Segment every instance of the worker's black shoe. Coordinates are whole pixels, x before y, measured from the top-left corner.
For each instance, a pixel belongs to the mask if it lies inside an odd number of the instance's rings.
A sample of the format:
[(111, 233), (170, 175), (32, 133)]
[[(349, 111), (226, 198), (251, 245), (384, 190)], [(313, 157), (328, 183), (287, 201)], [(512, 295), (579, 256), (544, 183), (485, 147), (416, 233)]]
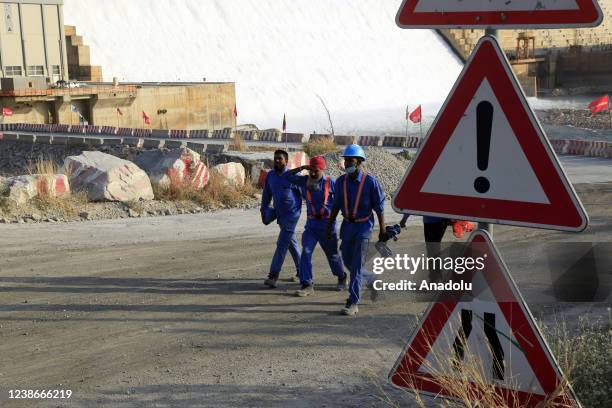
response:
[(347, 301), (344, 308), (342, 308), (341, 313), (343, 315), (352, 316), (356, 315), (358, 311), (358, 307), (357, 304), (351, 304), (347, 299)]
[(296, 296), (301, 297), (306, 297), (311, 295), (314, 294), (314, 289), (313, 285), (311, 285), (303, 284), (300, 290), (297, 290), (295, 293)]
[(276, 288), (277, 286), (277, 278), (270, 276), (264, 281), (264, 285), (265, 285), (271, 288)]
[(336, 291), (342, 291), (347, 289), (348, 283), (348, 274), (345, 273), (344, 277), (342, 278), (338, 278), (338, 282), (336, 286)]

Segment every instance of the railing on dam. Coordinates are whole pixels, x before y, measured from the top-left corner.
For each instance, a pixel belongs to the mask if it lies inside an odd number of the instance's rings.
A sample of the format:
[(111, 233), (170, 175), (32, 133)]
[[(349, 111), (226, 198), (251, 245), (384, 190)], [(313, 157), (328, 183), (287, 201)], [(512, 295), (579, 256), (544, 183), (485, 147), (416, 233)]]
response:
[(31, 97), (42, 96), (51, 96), (74, 95), (86, 95), (110, 93), (130, 93), (135, 94), (138, 86), (132, 85), (120, 85), (118, 86), (86, 86), (75, 88), (61, 88), (37, 89), (0, 90), (0, 96), (24, 97), (33, 96)]

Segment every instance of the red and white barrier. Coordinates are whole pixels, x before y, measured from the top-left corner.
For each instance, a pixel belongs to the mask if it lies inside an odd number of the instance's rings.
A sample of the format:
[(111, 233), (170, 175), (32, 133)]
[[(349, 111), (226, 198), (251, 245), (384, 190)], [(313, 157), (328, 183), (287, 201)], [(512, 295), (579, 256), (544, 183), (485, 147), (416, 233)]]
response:
[(13, 177), (9, 178), (7, 182), (9, 190), (9, 200), (19, 204), (25, 204), (31, 199), (44, 196), (59, 197), (70, 193), (69, 183), (66, 175), (62, 174), (58, 174), (53, 176), (36, 174)]

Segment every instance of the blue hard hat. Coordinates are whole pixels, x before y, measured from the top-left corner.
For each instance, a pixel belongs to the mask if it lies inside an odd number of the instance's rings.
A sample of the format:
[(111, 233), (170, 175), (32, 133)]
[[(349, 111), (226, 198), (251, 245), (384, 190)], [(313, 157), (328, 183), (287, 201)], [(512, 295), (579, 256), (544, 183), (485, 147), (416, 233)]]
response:
[(274, 221), (277, 217), (275, 209), (272, 207), (268, 207), (263, 210), (263, 221), (265, 225), (268, 225)]
[(341, 156), (344, 157), (357, 157), (366, 160), (366, 156), (363, 148), (360, 146), (356, 144), (351, 144), (347, 146)]

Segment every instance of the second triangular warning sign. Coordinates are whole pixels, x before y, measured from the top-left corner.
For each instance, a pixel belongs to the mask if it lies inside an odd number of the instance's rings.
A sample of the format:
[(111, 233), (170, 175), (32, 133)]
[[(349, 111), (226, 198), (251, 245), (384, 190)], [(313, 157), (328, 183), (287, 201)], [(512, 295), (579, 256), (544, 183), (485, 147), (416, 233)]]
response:
[(393, 200), (393, 207), (399, 212), (478, 221), (574, 231), (580, 231), (587, 227), (587, 216), (571, 185), (568, 181), (549, 143), (528, 104), (505, 56), (494, 37), (482, 37), (454, 86), (405, 176)]
[(482, 406), (506, 406), (534, 407), (545, 400), (555, 402), (547, 406), (571, 407), (579, 405), (571, 389), (567, 384), (537, 326), (490, 237), (486, 232), (478, 230), (474, 232), (468, 241), (463, 259), (473, 259), (473, 264), (482, 266), (460, 275), (452, 271), (454, 283), (460, 279), (468, 290), (446, 291), (431, 305), (390, 374), (390, 380), (395, 386), (437, 397), (457, 398), (466, 401), (479, 401)]

